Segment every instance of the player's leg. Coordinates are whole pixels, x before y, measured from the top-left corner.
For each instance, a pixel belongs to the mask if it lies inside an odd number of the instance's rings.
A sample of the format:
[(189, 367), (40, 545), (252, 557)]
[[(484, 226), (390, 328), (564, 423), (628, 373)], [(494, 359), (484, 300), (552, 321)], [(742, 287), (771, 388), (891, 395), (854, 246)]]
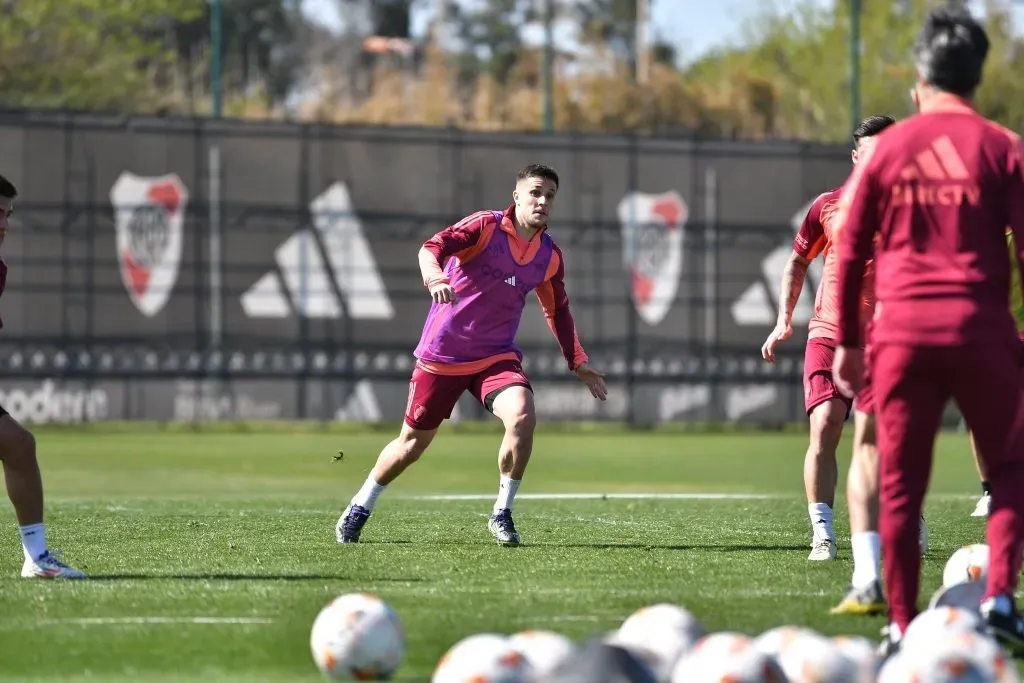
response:
[(977, 503), (971, 515), (975, 517), (986, 517), (989, 513), (991, 502), (991, 490), (987, 474), (986, 474), (982, 458), (979, 453), (976, 441), (973, 432), (969, 432), (970, 442), (972, 454), (981, 483), (982, 494)]
[(838, 391), (832, 379), (831, 369), (835, 345), (830, 339), (814, 338), (809, 340), (805, 351), (804, 374), (805, 405), (810, 421), (810, 439), (804, 462), (804, 481), (812, 530), (812, 549), (808, 559), (814, 561), (827, 561), (835, 558), (837, 551), (833, 526), (833, 508), (838, 475), (837, 469), (836, 450), (841, 437), (844, 423), (849, 413), (851, 402)]
[(888, 637), (890, 643), (897, 643), (918, 611), (917, 602), (919, 592), (921, 555), (918, 540), (921, 512), (931, 470), (933, 448), (948, 394), (940, 349), (879, 344), (872, 351), (872, 379), (874, 388), (876, 424), (880, 466), (879, 487), (880, 491), (879, 520), (886, 590), (889, 606), (890, 627)]
[(339, 543), (357, 543), (363, 527), (374, 509), (377, 499), (391, 483), (423, 454), (432, 441), (441, 423), (451, 415), (457, 401), (471, 381), (471, 376), (436, 375), (417, 368), (412, 375), (405, 418), (399, 435), (384, 447), (367, 478), (339, 519), (336, 525), (336, 538)]
[(830, 611), (834, 614), (872, 615), (882, 613), (886, 607), (880, 579), (881, 542), (878, 530), (878, 457), (873, 410), (873, 405), (865, 405), (860, 393), (857, 398), (857, 408), (854, 414), (854, 439), (852, 457), (847, 482), (847, 498), (851, 535), (851, 549), (854, 565), (850, 589), (840, 604)]
[(955, 374), (954, 395), (975, 440), (986, 471), (990, 478), (992, 504), (987, 525), (987, 540), (990, 550), (988, 578), (982, 612), (989, 625), (1002, 640), (1018, 651), (1024, 649), (1024, 624), (1015, 604), (1014, 596), (1021, 569), (1024, 540), (1024, 499), (1019, 494), (1024, 488), (1024, 388), (1016, 371), (1017, 353), (1016, 348), (995, 346), (987, 349), (964, 349), (959, 360), (962, 369)]
[(514, 500), (532, 453), (536, 416), (532, 389), (518, 362), (505, 361), (490, 368), (475, 380), (472, 390), (480, 399), (484, 406), (502, 422), (505, 432), (498, 452), (499, 491), (487, 525), (497, 541), (504, 545), (518, 545), (520, 540), (512, 516)]
[(36, 442), (34, 436), (0, 407), (0, 460), (3, 466), (7, 493), (13, 505), (23, 547), (24, 561), (21, 576), (28, 578), (83, 578), (84, 574), (66, 565), (48, 551), (43, 520), (44, 495), (41, 475), (36, 454)]

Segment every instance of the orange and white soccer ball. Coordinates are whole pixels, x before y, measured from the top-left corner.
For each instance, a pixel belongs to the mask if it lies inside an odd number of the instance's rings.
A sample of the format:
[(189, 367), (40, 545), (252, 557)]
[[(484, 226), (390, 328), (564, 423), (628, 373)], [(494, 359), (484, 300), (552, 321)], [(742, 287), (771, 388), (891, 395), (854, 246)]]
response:
[(989, 547), (985, 544), (972, 544), (963, 547), (958, 550), (950, 557), (945, 566), (943, 574), (943, 586), (947, 587), (961, 583), (970, 582), (986, 582), (989, 565)]
[(405, 655), (405, 637), (399, 618), (392, 608), (379, 598), (369, 594), (353, 593), (337, 597), (319, 612), (311, 629), (310, 646), (315, 664), (324, 675), (333, 680), (385, 680), (391, 677), (403, 662)]
[(926, 655), (918, 656), (902, 652), (890, 658), (881, 669), (877, 683), (997, 683), (997, 679), (978, 662), (963, 653), (937, 650), (932, 650)]
[(815, 632), (801, 636), (785, 646), (776, 658), (789, 683), (862, 683), (862, 672), (857, 663), (845, 654), (842, 648), (830, 639)]
[(853, 663), (857, 670), (859, 683), (874, 683), (881, 664), (875, 644), (861, 636), (838, 636), (831, 639), (832, 643)]
[(782, 651), (801, 638), (819, 636), (816, 632), (808, 628), (790, 625), (783, 625), (767, 630), (755, 638), (753, 644), (755, 648), (773, 658), (778, 659)]
[(512, 647), (526, 657), (531, 667), (531, 681), (543, 680), (574, 653), (576, 648), (574, 642), (565, 636), (554, 632), (542, 630), (527, 630), (512, 635), (509, 640)]
[(431, 683), (530, 683), (532, 670), (526, 657), (514, 648), (509, 637), (491, 633), (483, 633), (464, 638), (451, 647), (440, 660), (431, 678)]
[(606, 642), (629, 649), (653, 668), (657, 681), (668, 681), (676, 662), (705, 634), (704, 628), (693, 614), (682, 607), (669, 603), (658, 603), (638, 609), (624, 621), (614, 636)]
[(914, 618), (908, 626), (901, 642), (901, 648), (908, 651), (927, 650), (933, 649), (937, 640), (954, 634), (973, 633), (981, 633), (984, 627), (981, 617), (977, 613), (964, 609), (947, 606), (942, 606), (923, 611)]
[(949, 632), (939, 634), (929, 642), (917, 641), (909, 649), (904, 642), (901, 653), (914, 665), (922, 665), (938, 654), (955, 654), (966, 658), (982, 669), (984, 673), (997, 683), (1020, 683), (1020, 677), (1013, 661), (1003, 648), (992, 638), (986, 634), (973, 631)]
[(725, 680), (734, 683), (787, 683), (785, 675), (773, 657), (755, 648), (751, 639), (744, 635), (730, 632), (719, 632), (704, 637), (685, 655), (677, 663), (672, 674), (671, 683), (720, 683)]

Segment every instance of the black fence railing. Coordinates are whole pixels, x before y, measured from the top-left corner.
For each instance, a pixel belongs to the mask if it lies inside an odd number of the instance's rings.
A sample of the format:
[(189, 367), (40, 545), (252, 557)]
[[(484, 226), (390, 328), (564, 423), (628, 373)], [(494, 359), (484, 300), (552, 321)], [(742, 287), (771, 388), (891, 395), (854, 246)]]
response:
[[(399, 419), (405, 404), (412, 355), (428, 305), (416, 264), (416, 249), (430, 234), (481, 208), (502, 209), (510, 200), (516, 169), (530, 162), (551, 163), (563, 176), (550, 230), (565, 253), (567, 284), (580, 337), (594, 362), (608, 372), (616, 399), (592, 407), (567, 371), (538, 306), (529, 306), (518, 335), (543, 415), (551, 419), (611, 419), (647, 424), (673, 420), (786, 422), (802, 418), (802, 343), (819, 271), (813, 269), (796, 314), (797, 331), (774, 366), (761, 362), (759, 348), (775, 320), (779, 279), (797, 221), (814, 196), (842, 182), (850, 168), (846, 150), (798, 144), (721, 143), (357, 128), (148, 119), (115, 119), (23, 112), (0, 116), (0, 148), (14, 165), (0, 169), (19, 186), (16, 220), (3, 245), (10, 272), (0, 308), (5, 325), (0, 340), (1, 401), (56, 405), (88, 403), (85, 399), (39, 398), (39, 392), (103, 392), (106, 417), (163, 419), (234, 418)], [(460, 405), (464, 418), (480, 414), (469, 402)]]

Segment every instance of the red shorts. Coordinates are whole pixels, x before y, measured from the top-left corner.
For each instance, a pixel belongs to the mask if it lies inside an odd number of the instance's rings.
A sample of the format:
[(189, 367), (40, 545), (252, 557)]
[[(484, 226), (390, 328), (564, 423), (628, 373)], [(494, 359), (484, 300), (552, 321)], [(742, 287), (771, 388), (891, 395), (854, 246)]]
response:
[(409, 427), (418, 430), (436, 430), (445, 419), (450, 418), (457, 402), (464, 392), (469, 390), (488, 411), (492, 411), (492, 402), (499, 392), (511, 386), (523, 386), (533, 391), (519, 361), (504, 359), (476, 374), (462, 375), (437, 375), (415, 367), (410, 382), (408, 400), (404, 420)]
[(816, 337), (808, 340), (805, 352), (803, 379), (805, 402), (805, 410), (808, 415), (818, 406), (832, 399), (840, 399), (847, 407), (847, 417), (852, 406), (852, 400), (840, 393), (833, 380), (832, 368), (837, 342), (833, 339), (822, 337)]

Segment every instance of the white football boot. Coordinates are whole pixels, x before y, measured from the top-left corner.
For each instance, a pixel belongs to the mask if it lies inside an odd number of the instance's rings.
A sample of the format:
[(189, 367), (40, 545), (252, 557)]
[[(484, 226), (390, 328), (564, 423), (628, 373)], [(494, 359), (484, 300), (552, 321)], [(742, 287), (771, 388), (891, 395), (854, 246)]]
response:
[(828, 538), (815, 538), (812, 544), (812, 550), (808, 557), (808, 561), (831, 561), (835, 559), (837, 555), (837, 547), (834, 539)]
[(73, 568), (59, 560), (56, 556), (60, 554), (60, 551), (47, 551), (45, 554), (34, 560), (26, 559), (21, 572), (23, 578), (53, 579), (57, 578), (76, 579), (83, 579), (87, 576), (82, 572)]

